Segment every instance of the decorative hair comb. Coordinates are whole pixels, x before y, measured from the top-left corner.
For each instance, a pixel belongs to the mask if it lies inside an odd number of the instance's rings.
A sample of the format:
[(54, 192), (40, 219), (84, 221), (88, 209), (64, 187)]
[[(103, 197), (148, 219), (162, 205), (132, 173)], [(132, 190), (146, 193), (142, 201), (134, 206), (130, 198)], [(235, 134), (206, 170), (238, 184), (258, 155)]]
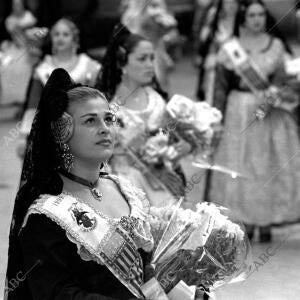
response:
[(72, 116), (66, 112), (64, 112), (62, 116), (57, 120), (51, 122), (51, 128), (52, 132), (55, 142), (61, 144), (65, 143), (69, 141), (73, 134), (74, 129), (74, 125)]

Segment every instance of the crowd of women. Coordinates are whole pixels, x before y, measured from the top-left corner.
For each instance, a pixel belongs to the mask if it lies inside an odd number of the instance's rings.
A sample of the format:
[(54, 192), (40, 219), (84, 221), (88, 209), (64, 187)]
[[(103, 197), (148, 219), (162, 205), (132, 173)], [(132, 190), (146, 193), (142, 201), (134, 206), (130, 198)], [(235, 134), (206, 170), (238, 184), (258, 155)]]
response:
[[(52, 49), (36, 66), (29, 81), (23, 113), (22, 128), (24, 146), (20, 147), (19, 154), (24, 160), (19, 192), (16, 197), (10, 233), (6, 285), (6, 299), (119, 299), (142, 298), (139, 288), (144, 280), (143, 268), (148, 262), (153, 242), (146, 216), (149, 206), (162, 207), (176, 203), (180, 197), (185, 197), (187, 180), (181, 165), (182, 159), (193, 154), (194, 144), (171, 130), (168, 134), (166, 161), (151, 161), (152, 157), (146, 154), (142, 163), (134, 150), (143, 145), (138, 138), (165, 136), (167, 102), (171, 95), (168, 79), (174, 63), (168, 49), (170, 40), (178, 38), (175, 18), (168, 12), (164, 1), (132, 1), (126, 4), (121, 24), (117, 25), (102, 60), (98, 62), (80, 51), (79, 33), (75, 23), (65, 18), (58, 20), (49, 31)], [(259, 242), (271, 242), (271, 226), (300, 221), (300, 143), (295, 108), (299, 100), (300, 83), (289, 77), (284, 68), (286, 61), (292, 57), (292, 51), (278, 30), (264, 2), (260, 0), (234, 1), (207, 1), (203, 14), (199, 14), (200, 22), (196, 23), (199, 76), (198, 97), (206, 100), (222, 112), (223, 131), (212, 154), (213, 160), (208, 168), (206, 194), (197, 200), (214, 202), (230, 208), (246, 226), (249, 238), (253, 239), (255, 226), (259, 228)], [(263, 101), (242, 78), (222, 46), (231, 37), (236, 38), (258, 69), (280, 93), (280, 102), (273, 105), (260, 120), (253, 121), (254, 113)], [(235, 179), (220, 172), (213, 171), (212, 164), (222, 165), (244, 176)], [(33, 270), (16, 288), (10, 286), (11, 281), (22, 270)], [(25, 26), (19, 24), (13, 32), (18, 36), (24, 34)], [(34, 25), (34, 16), (21, 15), (25, 23)], [(293, 109), (287, 111), (281, 103), (289, 103)], [(257, 91), (263, 96), (264, 87)], [(8, 23), (12, 29), (12, 18)]]

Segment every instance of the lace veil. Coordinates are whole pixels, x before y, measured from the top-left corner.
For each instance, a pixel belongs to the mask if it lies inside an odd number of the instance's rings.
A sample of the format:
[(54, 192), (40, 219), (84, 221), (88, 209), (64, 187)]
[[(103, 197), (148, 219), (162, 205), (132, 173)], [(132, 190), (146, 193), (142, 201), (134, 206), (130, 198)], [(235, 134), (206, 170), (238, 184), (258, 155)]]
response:
[(9, 237), (8, 262), (7, 268), (4, 299), (12, 300), (13, 299), (33, 299), (25, 281), (17, 281), (18, 274), (27, 272), (23, 268), (23, 264), (22, 251), (19, 239), (19, 233), (21, 229), (24, 218), (29, 207), (38, 196), (42, 194), (50, 194), (57, 195), (61, 193), (63, 185), (61, 180), (56, 171), (57, 168), (60, 164), (60, 160), (50, 127), (51, 122), (57, 120), (67, 108), (68, 102), (67, 91), (77, 86), (72, 80), (68, 73), (63, 69), (56, 69), (52, 73), (43, 90), (32, 127), (31, 131), (28, 138), (26, 151), (23, 166), (20, 185), (15, 201), (12, 218)]

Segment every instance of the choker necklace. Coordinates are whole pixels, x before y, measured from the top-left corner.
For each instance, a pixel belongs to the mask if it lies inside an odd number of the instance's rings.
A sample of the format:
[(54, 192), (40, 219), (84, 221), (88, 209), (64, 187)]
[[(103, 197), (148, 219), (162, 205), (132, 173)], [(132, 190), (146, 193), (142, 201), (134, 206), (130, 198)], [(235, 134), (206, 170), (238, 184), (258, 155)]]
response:
[(58, 171), (64, 176), (71, 180), (83, 185), (89, 187), (90, 191), (92, 195), (97, 201), (101, 201), (103, 196), (100, 191), (96, 188), (98, 182), (98, 178), (94, 183), (85, 179), (70, 173), (62, 169)]

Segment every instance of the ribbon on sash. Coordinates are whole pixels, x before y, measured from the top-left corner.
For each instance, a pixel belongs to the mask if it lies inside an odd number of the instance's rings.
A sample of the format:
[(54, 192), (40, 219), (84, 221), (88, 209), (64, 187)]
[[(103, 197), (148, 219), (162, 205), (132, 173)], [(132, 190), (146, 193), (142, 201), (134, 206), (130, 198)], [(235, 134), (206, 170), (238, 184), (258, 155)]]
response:
[(120, 222), (115, 222), (108, 218), (105, 218), (97, 213), (88, 205), (79, 201), (71, 195), (62, 193), (60, 196), (44, 195), (40, 198), (30, 207), (24, 222), (24, 227), (30, 214), (44, 214), (66, 231), (71, 240), (88, 252), (93, 261), (104, 264), (114, 275), (117, 279), (129, 289), (132, 294), (139, 298), (144, 297), (139, 287), (143, 284), (143, 262), (136, 246), (129, 233), (124, 228)]

